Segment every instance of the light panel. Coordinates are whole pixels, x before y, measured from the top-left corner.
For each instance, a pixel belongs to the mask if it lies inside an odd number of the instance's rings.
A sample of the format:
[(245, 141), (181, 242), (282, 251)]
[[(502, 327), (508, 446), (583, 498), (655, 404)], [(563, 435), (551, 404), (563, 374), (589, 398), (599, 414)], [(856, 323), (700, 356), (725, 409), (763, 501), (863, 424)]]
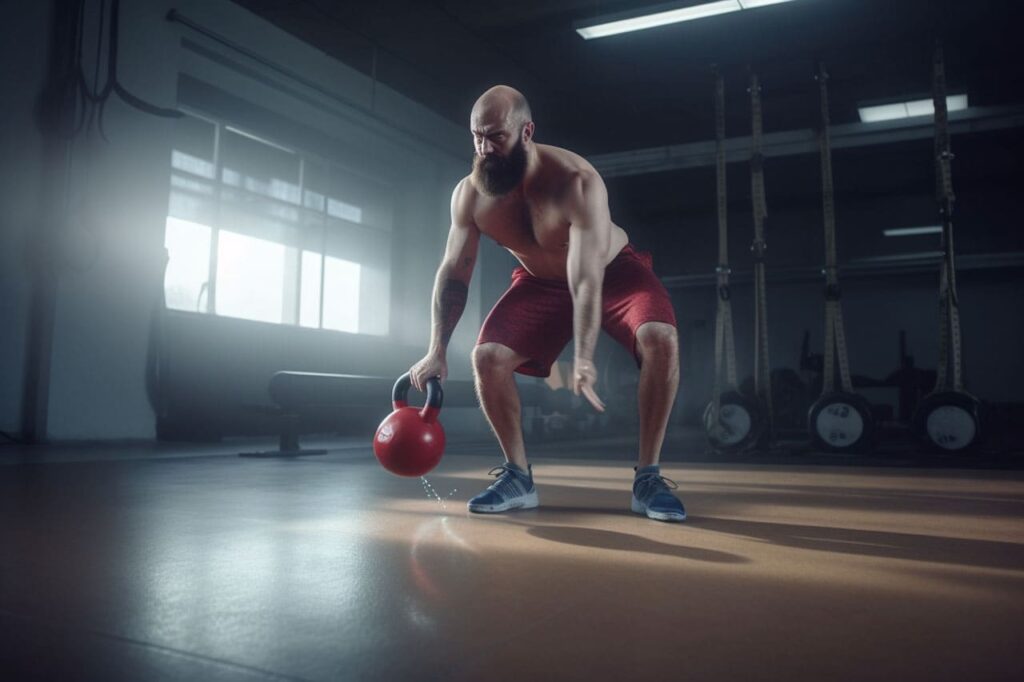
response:
[(676, 23), (698, 19), (741, 10), (740, 0), (718, 0), (718, 1), (687, 7), (658, 12), (650, 14), (610, 21), (586, 27), (577, 28), (577, 33), (586, 40), (604, 37)]
[(617, 15), (606, 17), (603, 21), (599, 18), (587, 23), (591, 25), (577, 27), (577, 33), (586, 40), (604, 37), (676, 23), (704, 18), (737, 11), (757, 8), (791, 1), (793, 0), (718, 0), (712, 2), (672, 9), (660, 9), (640, 16), (624, 17)]
[[(934, 115), (934, 103), (932, 99), (922, 99), (910, 101), (871, 106), (859, 107), (858, 111), (862, 122), (869, 123), (901, 119), (919, 116), (929, 116)], [(958, 94), (946, 97), (947, 109), (950, 112), (960, 111), (968, 108), (968, 99), (966, 94)]]
[(941, 226), (923, 226), (921, 227), (915, 227), (884, 229), (883, 233), (887, 237), (910, 236), (933, 234), (939, 234), (942, 230)]

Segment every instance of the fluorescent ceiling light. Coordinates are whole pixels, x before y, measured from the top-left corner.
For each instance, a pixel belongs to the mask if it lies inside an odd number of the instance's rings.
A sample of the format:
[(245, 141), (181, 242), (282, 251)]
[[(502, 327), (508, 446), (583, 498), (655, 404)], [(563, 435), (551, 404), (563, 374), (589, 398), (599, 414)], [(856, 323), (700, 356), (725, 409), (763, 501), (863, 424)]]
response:
[(619, 14), (593, 20), (587, 26), (577, 27), (577, 33), (586, 40), (599, 38), (686, 21), (791, 1), (792, 0), (717, 0), (696, 5), (667, 9), (663, 6), (650, 9), (656, 10), (640, 16), (632, 16)]
[[(859, 107), (859, 113), (862, 122), (868, 123), (922, 116), (929, 116), (934, 115), (934, 104), (931, 98), (911, 101), (873, 106)], [(946, 100), (948, 112), (953, 112), (968, 109), (968, 100), (966, 94), (948, 96)]]
[(941, 233), (942, 230), (941, 226), (926, 226), (922, 227), (912, 227), (904, 228), (884, 229), (883, 234), (887, 237), (910, 236)]
[(585, 39), (591, 39), (604, 37), (686, 21), (742, 10), (739, 0), (719, 0), (713, 2), (687, 7), (658, 12), (634, 17), (609, 21), (586, 27), (577, 28), (577, 33)]

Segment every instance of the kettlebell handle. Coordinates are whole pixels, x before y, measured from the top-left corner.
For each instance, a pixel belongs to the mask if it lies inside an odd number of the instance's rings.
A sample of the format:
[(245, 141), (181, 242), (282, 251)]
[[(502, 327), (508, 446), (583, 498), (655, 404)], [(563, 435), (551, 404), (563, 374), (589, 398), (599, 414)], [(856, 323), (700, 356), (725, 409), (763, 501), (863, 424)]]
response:
[[(443, 392), (440, 379), (436, 377), (431, 377), (426, 381), (427, 394), (426, 401), (420, 414), (424, 421), (431, 422), (435, 421), (441, 409), (443, 402)], [(407, 397), (411, 384), (410, 373), (405, 373), (398, 378), (394, 385), (392, 394), (393, 408), (397, 410), (408, 406)]]

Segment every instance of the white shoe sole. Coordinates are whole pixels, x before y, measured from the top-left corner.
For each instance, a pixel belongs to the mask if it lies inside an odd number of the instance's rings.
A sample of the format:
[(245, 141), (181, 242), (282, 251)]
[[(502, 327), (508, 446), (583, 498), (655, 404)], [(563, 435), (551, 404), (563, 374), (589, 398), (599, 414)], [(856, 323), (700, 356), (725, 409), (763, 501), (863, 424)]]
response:
[(469, 511), (475, 513), (499, 513), (519, 509), (528, 509), (537, 507), (539, 504), (539, 499), (536, 490), (532, 492), (497, 505), (475, 504), (471, 503), (467, 505)]
[(631, 510), (635, 513), (644, 514), (649, 518), (656, 520), (677, 522), (685, 520), (686, 516), (685, 511), (681, 513), (675, 512), (659, 512), (648, 509), (645, 504), (640, 501), (634, 496), (631, 502)]

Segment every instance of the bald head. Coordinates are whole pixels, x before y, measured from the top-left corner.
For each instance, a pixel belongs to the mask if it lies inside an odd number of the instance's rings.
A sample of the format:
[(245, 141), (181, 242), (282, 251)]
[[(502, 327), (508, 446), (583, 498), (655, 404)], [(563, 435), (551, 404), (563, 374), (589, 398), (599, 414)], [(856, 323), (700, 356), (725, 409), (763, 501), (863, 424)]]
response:
[(474, 105), (471, 115), (471, 126), (475, 128), (482, 125), (503, 125), (514, 130), (518, 130), (526, 123), (532, 120), (532, 114), (528, 103), (524, 95), (514, 88), (503, 85), (498, 85), (489, 89), (480, 96)]

